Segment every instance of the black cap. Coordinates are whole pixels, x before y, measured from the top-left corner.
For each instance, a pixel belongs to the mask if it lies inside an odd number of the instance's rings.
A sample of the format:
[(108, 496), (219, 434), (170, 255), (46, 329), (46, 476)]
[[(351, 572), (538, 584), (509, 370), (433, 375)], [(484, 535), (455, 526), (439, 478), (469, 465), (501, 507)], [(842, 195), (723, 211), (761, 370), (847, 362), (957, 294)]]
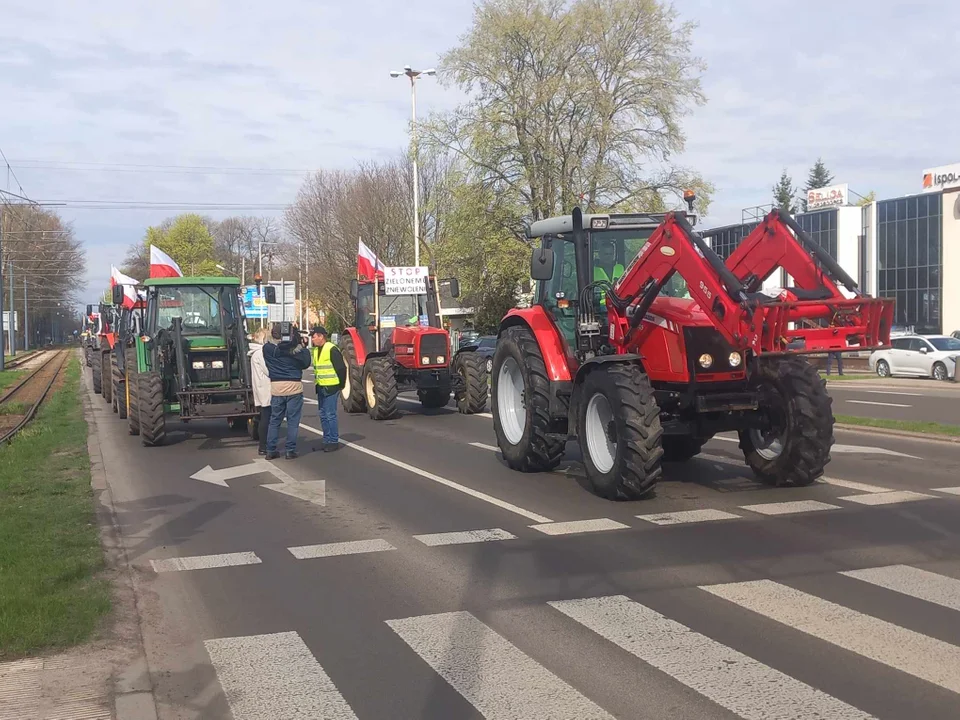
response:
[(327, 330), (322, 326), (314, 326), (311, 330), (311, 335), (320, 334), (326, 336), (328, 336)]

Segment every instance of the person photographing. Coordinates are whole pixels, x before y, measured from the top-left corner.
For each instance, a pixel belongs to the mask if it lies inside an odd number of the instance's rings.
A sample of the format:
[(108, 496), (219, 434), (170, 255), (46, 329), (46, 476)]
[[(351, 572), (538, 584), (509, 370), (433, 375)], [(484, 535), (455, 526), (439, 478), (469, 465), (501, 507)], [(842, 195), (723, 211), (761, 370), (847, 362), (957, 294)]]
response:
[(311, 330), (311, 351), (315, 380), (320, 419), (323, 432), (324, 453), (339, 450), (337, 406), (338, 397), (346, 382), (346, 368), (341, 351), (328, 337), (327, 329), (318, 325)]
[(277, 450), (280, 426), (285, 417), (287, 421), (287, 432), (285, 450), (286, 459), (298, 458), (297, 447), (298, 434), (303, 405), (302, 374), (311, 364), (311, 356), (296, 326), (288, 321), (273, 324), (271, 333), (272, 341), (263, 346), (263, 357), (270, 377), (271, 413), (267, 434), (266, 459), (276, 459), (280, 454)]

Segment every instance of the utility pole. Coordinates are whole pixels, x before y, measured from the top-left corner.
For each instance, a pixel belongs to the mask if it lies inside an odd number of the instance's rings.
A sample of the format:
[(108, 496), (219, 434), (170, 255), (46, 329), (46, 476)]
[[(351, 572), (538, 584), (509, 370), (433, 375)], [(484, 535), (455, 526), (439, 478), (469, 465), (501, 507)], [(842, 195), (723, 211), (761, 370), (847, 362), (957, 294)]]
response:
[(25, 275), (24, 280), (24, 352), (29, 351), (29, 321), (27, 300), (28, 286), (28, 280)]
[(14, 315), (14, 288), (13, 265), (12, 256), (8, 261), (9, 275), (8, 279), (9, 285), (9, 298), (10, 336), (10, 354), (12, 358), (16, 353), (16, 340), (14, 332), (14, 325), (13, 321)]
[(0, 206), (0, 371), (5, 370), (5, 337), (2, 329), (3, 309), (3, 239), (3, 227), (5, 218), (5, 214)]

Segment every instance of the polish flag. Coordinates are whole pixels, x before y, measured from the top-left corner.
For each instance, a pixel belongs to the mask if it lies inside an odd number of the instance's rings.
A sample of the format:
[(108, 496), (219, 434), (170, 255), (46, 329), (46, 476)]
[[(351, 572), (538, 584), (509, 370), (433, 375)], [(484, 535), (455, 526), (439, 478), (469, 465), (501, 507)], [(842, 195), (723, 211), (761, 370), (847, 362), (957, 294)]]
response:
[(137, 297), (136, 288), (138, 281), (120, 272), (113, 264), (111, 267), (111, 288), (119, 284), (123, 286), (124, 290), (124, 296), (123, 307), (130, 308), (134, 306)]
[(150, 245), (150, 278), (177, 277), (182, 277), (183, 273), (175, 261), (167, 254), (155, 246)]
[(357, 270), (359, 278), (372, 279), (376, 276), (377, 279), (382, 279), (384, 275), (385, 266), (379, 261), (374, 252), (367, 247), (360, 238), (359, 240), (358, 255), (358, 265)]

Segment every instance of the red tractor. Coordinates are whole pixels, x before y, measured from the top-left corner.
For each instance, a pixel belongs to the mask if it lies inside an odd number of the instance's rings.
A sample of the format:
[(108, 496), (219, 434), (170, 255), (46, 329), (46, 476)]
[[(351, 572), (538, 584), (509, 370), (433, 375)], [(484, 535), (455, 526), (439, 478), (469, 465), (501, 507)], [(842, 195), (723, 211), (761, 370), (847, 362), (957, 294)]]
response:
[[(492, 369), (492, 405), (497, 442), (509, 467), (526, 472), (550, 470), (560, 462), (567, 441), (578, 438), (588, 478), (597, 494), (612, 500), (648, 496), (662, 475), (661, 460), (684, 461), (698, 454), (703, 444), (717, 433), (737, 430), (745, 460), (761, 480), (772, 485), (807, 485), (823, 474), (834, 441), (831, 399), (816, 370), (803, 355), (816, 352), (871, 350), (889, 345), (894, 301), (863, 296), (850, 276), (783, 211), (772, 211), (724, 263), (692, 227), (687, 213), (584, 215), (576, 208), (571, 215), (534, 222), (527, 236), (542, 239), (532, 258), (531, 276), (539, 282), (534, 306), (510, 311), (502, 321)], [(781, 267), (794, 281), (793, 287), (763, 290), (764, 284)]]
[[(372, 419), (383, 420), (396, 416), (399, 391), (415, 388), (424, 408), (444, 408), (453, 392), (459, 411), (464, 414), (480, 413), (486, 409), (488, 382), (485, 359), (469, 349), (461, 351), (451, 358), (449, 333), (441, 327), (439, 310), (440, 306), (437, 278), (425, 277), (427, 293), (418, 294), (388, 294), (384, 280), (351, 282), (351, 292), (356, 314), (355, 326), (346, 329), (339, 343), (347, 369), (347, 381), (341, 395), (344, 410), (349, 413), (367, 412)], [(450, 283), (453, 298), (459, 295), (458, 281), (453, 278)]]

